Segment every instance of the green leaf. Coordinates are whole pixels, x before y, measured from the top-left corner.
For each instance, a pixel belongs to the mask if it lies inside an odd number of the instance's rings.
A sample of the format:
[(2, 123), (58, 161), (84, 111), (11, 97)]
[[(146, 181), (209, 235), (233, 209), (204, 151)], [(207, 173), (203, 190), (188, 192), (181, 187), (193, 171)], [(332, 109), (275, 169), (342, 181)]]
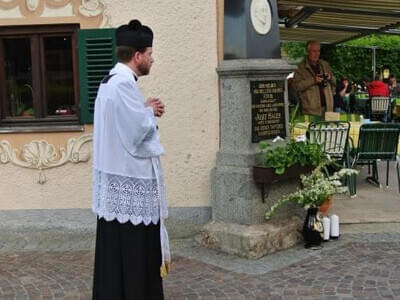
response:
[(280, 175), (284, 173), (285, 169), (284, 167), (280, 167), (275, 170), (276, 174), (279, 174)]

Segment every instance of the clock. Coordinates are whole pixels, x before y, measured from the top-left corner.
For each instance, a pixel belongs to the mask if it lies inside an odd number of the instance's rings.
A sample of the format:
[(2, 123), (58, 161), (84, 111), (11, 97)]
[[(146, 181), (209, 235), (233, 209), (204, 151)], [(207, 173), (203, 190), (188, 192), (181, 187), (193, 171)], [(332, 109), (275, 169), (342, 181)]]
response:
[(272, 14), (270, 5), (268, 0), (252, 0), (250, 8), (250, 18), (254, 29), (258, 34), (265, 35), (270, 31), (272, 24)]

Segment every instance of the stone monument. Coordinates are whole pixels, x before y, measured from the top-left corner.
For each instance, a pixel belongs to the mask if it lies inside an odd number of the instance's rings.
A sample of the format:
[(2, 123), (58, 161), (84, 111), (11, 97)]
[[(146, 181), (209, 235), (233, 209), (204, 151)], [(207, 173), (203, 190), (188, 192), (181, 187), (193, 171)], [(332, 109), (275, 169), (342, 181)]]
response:
[(281, 183), (274, 184), (264, 204), (260, 188), (254, 183), (252, 171), (259, 141), (272, 139), (279, 135), (283, 138), (289, 136), (287, 87), (286, 76), (296, 68), (281, 58), (279, 30), (276, 0), (225, 0), (224, 15), (224, 58), (217, 70), (220, 80), (221, 102), (220, 112), (221, 120), (221, 147), (217, 154), (216, 166), (212, 178), (212, 221), (204, 227), (198, 239), (205, 246), (246, 257), (257, 258), (280, 249), (291, 247), (298, 242), (300, 236), (298, 230), (301, 226), (301, 218), (285, 215), (267, 223), (264, 217), (266, 209), (288, 189), (288, 185)]

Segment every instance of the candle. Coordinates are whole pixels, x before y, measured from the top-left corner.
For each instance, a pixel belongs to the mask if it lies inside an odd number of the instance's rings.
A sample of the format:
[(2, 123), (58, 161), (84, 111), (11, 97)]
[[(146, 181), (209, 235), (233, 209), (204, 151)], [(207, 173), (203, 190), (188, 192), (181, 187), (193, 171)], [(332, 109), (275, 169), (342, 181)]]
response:
[(334, 214), (330, 216), (330, 237), (334, 239), (337, 239), (339, 236), (339, 217), (336, 215)]
[(323, 230), (324, 228), (323, 236), (323, 240), (325, 241), (329, 241), (330, 233), (330, 219), (326, 216), (324, 216), (323, 219)]

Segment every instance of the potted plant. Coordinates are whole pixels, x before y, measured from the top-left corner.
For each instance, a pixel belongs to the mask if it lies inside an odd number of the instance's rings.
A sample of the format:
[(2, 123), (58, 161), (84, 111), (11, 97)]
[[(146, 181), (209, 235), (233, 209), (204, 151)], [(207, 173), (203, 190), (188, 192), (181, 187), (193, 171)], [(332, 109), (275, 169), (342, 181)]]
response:
[(288, 202), (293, 202), (298, 204), (308, 211), (303, 228), (303, 237), (307, 247), (320, 244), (322, 240), (321, 235), (323, 229), (320, 215), (318, 213), (319, 208), (327, 202), (330, 202), (333, 195), (346, 192), (347, 188), (343, 186), (342, 181), (344, 177), (357, 174), (359, 172), (352, 169), (344, 168), (339, 170), (330, 175), (327, 169), (327, 166), (332, 163), (328, 157), (316, 167), (309, 176), (301, 175), (302, 188), (299, 189), (295, 192), (284, 196), (273, 205), (270, 208), (266, 213), (266, 220), (270, 219), (276, 210), (284, 204)]
[(255, 182), (265, 184), (269, 184), (275, 181), (280, 180), (295, 178), (302, 174), (308, 173), (322, 161), (325, 157), (323, 150), (321, 145), (304, 141), (298, 141), (292, 140), (284, 145), (271, 148), (271, 145), (265, 142), (259, 142), (260, 151), (257, 156), (257, 158), (260, 163), (253, 167), (253, 174)]
[(298, 204), (305, 209), (314, 208), (319, 208), (325, 201), (329, 201), (334, 194), (344, 193), (347, 191), (347, 187), (343, 186), (342, 182), (344, 177), (358, 174), (358, 171), (353, 169), (343, 168), (330, 175), (326, 167), (332, 162), (328, 159), (324, 160), (311, 172), (310, 176), (300, 175), (302, 187), (291, 193), (280, 198), (269, 210), (266, 214), (266, 219), (270, 219), (276, 210), (279, 207), (288, 202), (293, 202)]

